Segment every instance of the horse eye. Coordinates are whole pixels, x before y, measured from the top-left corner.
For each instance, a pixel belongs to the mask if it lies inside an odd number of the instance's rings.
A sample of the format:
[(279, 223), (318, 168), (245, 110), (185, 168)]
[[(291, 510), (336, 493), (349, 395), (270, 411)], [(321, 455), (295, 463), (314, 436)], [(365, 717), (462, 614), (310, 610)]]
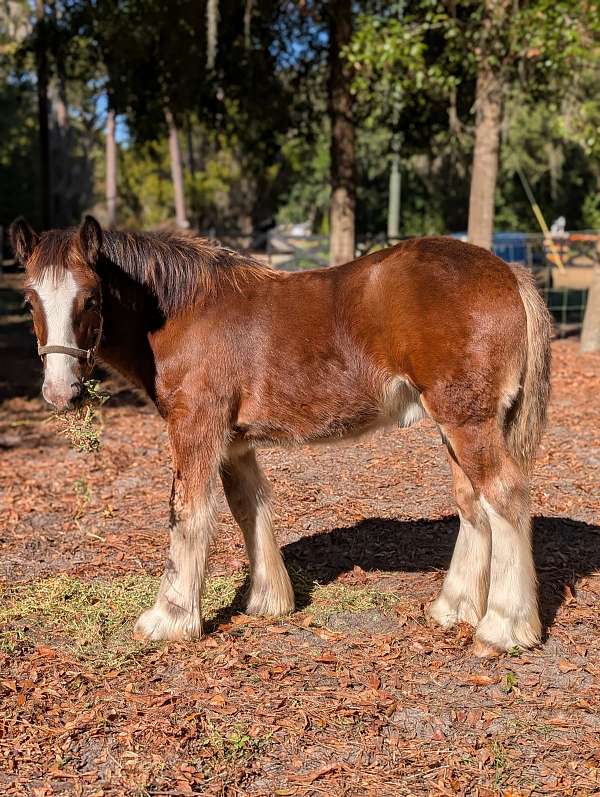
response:
[(31, 313), (33, 309), (31, 301), (28, 299), (24, 299), (23, 304), (23, 308), (27, 311)]
[(98, 302), (96, 298), (97, 297), (91, 296), (86, 299), (84, 306), (85, 311), (86, 310), (90, 310), (95, 309), (98, 307)]

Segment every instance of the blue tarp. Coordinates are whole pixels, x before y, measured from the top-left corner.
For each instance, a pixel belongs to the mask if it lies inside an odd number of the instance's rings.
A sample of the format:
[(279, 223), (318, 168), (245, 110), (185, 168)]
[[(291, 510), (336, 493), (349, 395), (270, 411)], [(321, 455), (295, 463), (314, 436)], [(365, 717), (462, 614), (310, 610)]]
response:
[[(494, 234), (492, 250), (495, 254), (508, 262), (527, 263), (527, 248), (526, 244), (527, 238), (527, 234), (522, 232), (500, 232)], [(452, 237), (467, 241), (467, 233), (454, 233)]]

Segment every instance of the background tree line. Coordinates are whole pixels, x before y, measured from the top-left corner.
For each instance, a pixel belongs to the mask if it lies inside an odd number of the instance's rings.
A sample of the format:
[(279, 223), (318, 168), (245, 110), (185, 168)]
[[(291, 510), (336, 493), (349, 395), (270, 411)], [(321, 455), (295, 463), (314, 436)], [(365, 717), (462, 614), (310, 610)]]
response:
[[(355, 234), (395, 233), (405, 235), (466, 230), (473, 241), (489, 246), (493, 228), (533, 230), (537, 227), (518, 175), (524, 171), (548, 220), (564, 214), (569, 228), (600, 228), (600, 9), (594, 0), (357, 0), (121, 0), (2, 0), (0, 7), (0, 225), (23, 213), (41, 227), (68, 225), (90, 208), (106, 223), (149, 228), (172, 222), (218, 232), (235, 229), (248, 234), (279, 222), (309, 222), (315, 232), (330, 232), (333, 263), (352, 257)], [(400, 220), (388, 216), (388, 194), (401, 184)]]

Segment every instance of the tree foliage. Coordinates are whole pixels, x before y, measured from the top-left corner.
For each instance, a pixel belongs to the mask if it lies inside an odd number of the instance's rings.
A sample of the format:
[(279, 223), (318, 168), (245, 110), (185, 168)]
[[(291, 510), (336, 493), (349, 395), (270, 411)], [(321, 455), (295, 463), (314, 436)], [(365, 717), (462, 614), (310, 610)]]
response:
[[(50, 75), (51, 124), (55, 151), (62, 153), (53, 180), (68, 196), (59, 223), (74, 222), (85, 209), (102, 210), (104, 170), (103, 131), (108, 106), (117, 112), (119, 136), (119, 223), (149, 227), (166, 224), (173, 215), (165, 115), (168, 106), (179, 126), (188, 212), (194, 224), (204, 229), (251, 229), (274, 222), (310, 221), (317, 232), (327, 229), (330, 130), (327, 109), (327, 1), (318, 0), (219, 0), (215, 64), (209, 64), (208, 0), (128, 0), (119, 4), (100, 0), (54, 0), (46, 6), (46, 30)], [(535, 229), (535, 222), (515, 172), (518, 167), (526, 171), (547, 220), (563, 214), (570, 228), (600, 226), (600, 6), (591, 0), (511, 0), (507, 23), (481, 28), (482, 3), (475, 0), (405, 0), (399, 3), (363, 0), (354, 3), (354, 35), (343, 55), (351, 66), (356, 134), (357, 218), (359, 234), (381, 233), (385, 228), (389, 164), (392, 153), (401, 152), (403, 234), (466, 229), (468, 190), (474, 131), (473, 101), (477, 67), (483, 56), (503, 75), (504, 107), (495, 219), (499, 228)], [(32, 3), (16, 0), (0, 9), (0, 224), (6, 225), (21, 212), (39, 223), (39, 176), (34, 59), (36, 28)], [(62, 135), (57, 114), (62, 101), (68, 112), (69, 135)]]

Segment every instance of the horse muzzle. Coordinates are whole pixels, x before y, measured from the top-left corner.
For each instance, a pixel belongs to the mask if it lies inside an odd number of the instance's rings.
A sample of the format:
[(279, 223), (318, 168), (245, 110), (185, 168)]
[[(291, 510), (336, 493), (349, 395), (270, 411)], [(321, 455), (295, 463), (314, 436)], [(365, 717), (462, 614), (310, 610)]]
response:
[(42, 394), (45, 400), (54, 407), (57, 411), (62, 412), (76, 407), (81, 396), (82, 392), (82, 383), (78, 381), (69, 383), (55, 382), (46, 379), (42, 388)]

